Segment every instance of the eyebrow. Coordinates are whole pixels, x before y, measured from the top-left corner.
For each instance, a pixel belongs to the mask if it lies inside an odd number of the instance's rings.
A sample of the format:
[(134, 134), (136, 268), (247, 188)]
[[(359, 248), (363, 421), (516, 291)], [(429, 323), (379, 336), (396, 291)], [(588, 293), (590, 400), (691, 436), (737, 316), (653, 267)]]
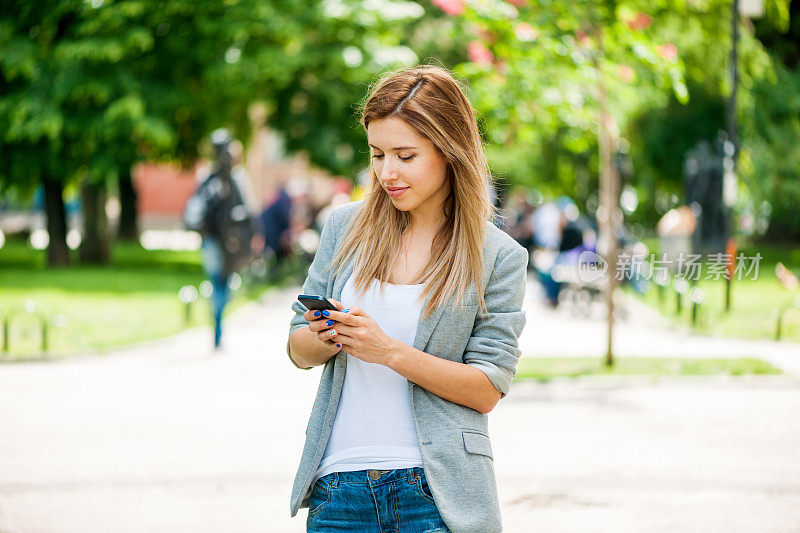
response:
[[(405, 150), (410, 149), (415, 149), (418, 147), (412, 146), (399, 146), (397, 147), (393, 147), (392, 150), (397, 151)], [(371, 144), (368, 145), (372, 147), (372, 148), (377, 149), (383, 151), (382, 149), (378, 147)]]

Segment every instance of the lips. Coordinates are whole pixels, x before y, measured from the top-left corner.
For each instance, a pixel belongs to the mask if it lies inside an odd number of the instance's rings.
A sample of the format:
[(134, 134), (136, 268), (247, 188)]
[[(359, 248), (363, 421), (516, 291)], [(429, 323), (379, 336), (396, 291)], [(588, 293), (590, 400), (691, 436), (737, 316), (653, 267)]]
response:
[(401, 195), (407, 190), (410, 188), (408, 187), (387, 187), (387, 191), (390, 197), (395, 198), (399, 197)]

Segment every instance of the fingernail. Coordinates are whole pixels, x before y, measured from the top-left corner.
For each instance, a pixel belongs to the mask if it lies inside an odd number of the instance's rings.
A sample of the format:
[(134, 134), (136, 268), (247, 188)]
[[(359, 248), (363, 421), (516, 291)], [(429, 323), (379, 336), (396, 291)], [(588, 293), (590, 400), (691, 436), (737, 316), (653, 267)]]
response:
[(318, 317), (322, 316), (321, 315), (319, 311), (315, 311), (313, 315), (313, 316)]
[(322, 315), (326, 317), (329, 317), (330, 315), (329, 311), (325, 310), (323, 312), (322, 310)]
[(341, 348), (341, 344), (339, 343), (336, 344), (337, 348)]
[(329, 334), (331, 335), (329, 336), (334, 336), (336, 334), (336, 330), (331, 330)]
[(334, 325), (334, 321), (332, 320), (328, 320), (326, 324), (328, 326), (332, 326)]
[(343, 312), (348, 313), (349, 313), (350, 309), (348, 308)]

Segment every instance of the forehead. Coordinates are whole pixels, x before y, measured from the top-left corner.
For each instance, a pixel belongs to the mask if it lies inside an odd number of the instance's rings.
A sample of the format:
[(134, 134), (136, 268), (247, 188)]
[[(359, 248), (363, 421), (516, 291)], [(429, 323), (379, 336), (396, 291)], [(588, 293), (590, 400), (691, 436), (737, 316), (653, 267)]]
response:
[(396, 146), (431, 146), (430, 141), (418, 133), (415, 129), (402, 119), (391, 117), (370, 122), (367, 129), (368, 143), (382, 149), (391, 149)]

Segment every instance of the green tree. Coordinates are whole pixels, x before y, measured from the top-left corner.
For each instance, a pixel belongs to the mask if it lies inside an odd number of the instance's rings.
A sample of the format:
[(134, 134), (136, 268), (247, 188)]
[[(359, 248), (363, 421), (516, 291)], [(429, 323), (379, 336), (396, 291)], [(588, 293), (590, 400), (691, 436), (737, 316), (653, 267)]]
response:
[[(726, 67), (729, 53), (730, 1), (711, 0), (705, 2), (616, 0), (561, 3), (544, 0), (481, 1), (437, 0), (437, 4), (458, 19), (462, 31), (475, 35), (469, 49), (470, 61), (457, 67), (470, 79), (477, 107), (484, 119), (492, 166), (513, 183), (582, 195), (581, 202), (594, 195), (595, 184), (600, 207), (597, 213), (610, 270), (615, 272), (616, 256), (613, 235), (622, 218), (619, 208), (620, 187), (613, 156), (621, 146), (635, 143), (621, 141), (636, 131), (637, 120), (655, 109), (688, 104), (690, 96), (687, 79), (710, 96), (712, 115), (715, 98), (729, 90)], [(742, 86), (747, 86), (769, 69), (769, 59), (748, 29), (740, 45)], [(683, 159), (682, 148), (671, 139), (673, 162), (664, 172), (655, 168), (657, 157), (639, 159), (650, 167), (651, 187), (666, 177), (674, 185)], [(613, 282), (606, 291), (609, 321), (607, 362), (611, 362), (613, 321)], [(767, 13), (779, 24), (785, 22), (786, 0), (769, 0)], [(739, 109), (747, 109), (753, 105), (752, 95), (744, 94)], [(672, 131), (682, 135), (676, 124)]]
[[(51, 265), (68, 261), (64, 235), (62, 190), (65, 184), (81, 183), (86, 232), (81, 255), (85, 261), (106, 261), (108, 248), (104, 203), (108, 182), (118, 179), (123, 202), (123, 233), (135, 236), (135, 222), (131, 214), (130, 168), (137, 160), (167, 158), (189, 163), (197, 157), (199, 141), (215, 127), (229, 126), (245, 139), (250, 130), (246, 114), (251, 103), (262, 100), (271, 111), (270, 125), (286, 132), (290, 149), (309, 149), (313, 161), (336, 172), (353, 173), (363, 162), (353, 147), (364, 142), (354, 123), (352, 103), (359, 99), (377, 69), (416, 63), (418, 58), (399, 36), (419, 25), (424, 9), (414, 2), (387, 2), (383, 5), (368, 5), (353, 1), (309, 4), (300, 0), (261, 1), (235, 0), (204, 2), (149, 0), (73, 2), (13, 2), (4, 7), (0, 21), (0, 74), (4, 83), (0, 98), (0, 140), (4, 159), (0, 173), (0, 186), (29, 192), (43, 181), (47, 195)], [(431, 43), (437, 35), (431, 30), (418, 39)]]
[(766, 239), (793, 244), (800, 242), (800, 164), (800, 70), (789, 71), (778, 65), (774, 79), (764, 78), (752, 88), (753, 96), (759, 103), (745, 126), (746, 145), (741, 158), (740, 173), (748, 189), (747, 208), (759, 218), (769, 221), (769, 226), (758, 228), (762, 230)]
[(121, 67), (121, 60), (127, 56), (136, 56), (148, 41), (137, 26), (128, 27), (117, 35), (105, 38), (97, 25), (97, 9), (86, 1), (65, 1), (61, 2), (11, 2), (4, 5), (0, 22), (0, 76), (4, 82), (0, 100), (0, 154), (0, 188), (30, 190), (40, 183), (44, 186), (50, 242), (47, 259), (52, 266), (69, 264), (63, 206), (63, 185), (86, 179), (83, 198), (87, 236), (83, 241), (82, 254), (87, 261), (107, 261), (107, 239), (103, 230), (105, 215), (103, 185), (120, 161), (114, 157), (114, 147), (122, 139), (127, 151), (132, 142), (167, 143), (166, 125), (156, 118), (146, 115), (134, 82)]
[[(674, 43), (661, 40), (652, 26), (657, 17), (680, 16), (670, 1), (652, 2), (623, 1), (554, 3), (545, 1), (531, 2), (520, 0), (512, 3), (494, 2), (471, 3), (460, 15), (464, 28), (477, 37), (470, 45), (470, 62), (460, 65), (459, 70), (469, 76), (479, 109), (483, 115), (495, 169), (510, 174), (511, 182), (532, 185), (537, 181), (529, 172), (535, 159), (558, 142), (580, 154), (597, 145), (597, 168), (599, 172), (598, 217), (610, 272), (616, 272), (616, 239), (622, 219), (619, 203), (619, 179), (613, 162), (621, 131), (626, 125), (630, 112), (671, 91), (681, 100), (687, 97), (682, 66)], [(607, 364), (613, 364), (614, 277), (609, 275), (606, 292), (608, 331)], [(551, 170), (557, 177), (560, 172), (559, 163), (539, 165), (539, 170)]]

